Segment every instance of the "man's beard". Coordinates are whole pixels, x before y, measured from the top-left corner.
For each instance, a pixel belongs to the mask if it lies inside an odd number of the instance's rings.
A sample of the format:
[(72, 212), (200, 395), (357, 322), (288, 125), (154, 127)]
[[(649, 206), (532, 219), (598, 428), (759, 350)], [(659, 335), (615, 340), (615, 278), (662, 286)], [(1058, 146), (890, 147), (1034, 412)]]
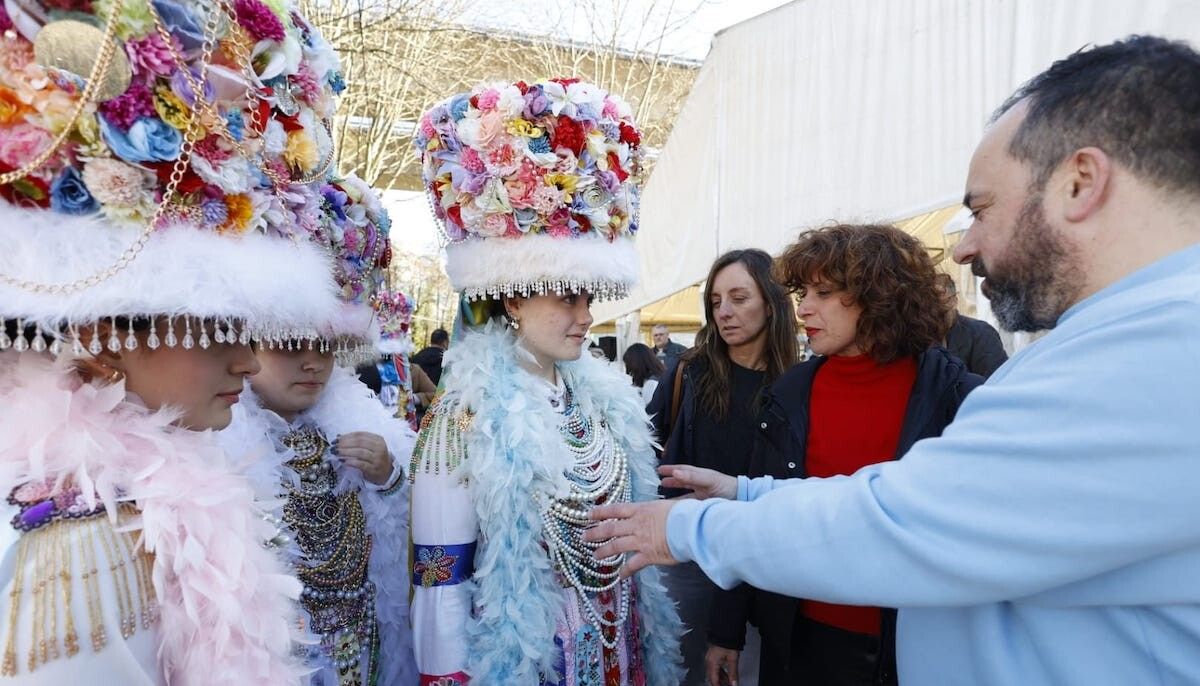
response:
[(986, 294), (997, 321), (1005, 330), (1031, 332), (1054, 328), (1059, 318), (1075, 301), (1082, 282), (1082, 271), (1070, 247), (1045, 219), (1041, 193), (1036, 193), (1027, 200), (1018, 216), (1004, 261), (991, 273), (979, 258), (972, 263), (972, 273), (986, 279)]

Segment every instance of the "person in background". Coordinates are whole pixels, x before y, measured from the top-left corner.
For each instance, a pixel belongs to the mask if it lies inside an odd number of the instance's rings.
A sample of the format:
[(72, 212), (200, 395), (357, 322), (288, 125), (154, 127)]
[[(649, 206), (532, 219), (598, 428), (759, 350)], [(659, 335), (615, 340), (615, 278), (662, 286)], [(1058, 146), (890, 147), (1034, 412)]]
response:
[(652, 398), (658, 385), (658, 379), (664, 371), (664, 367), (648, 346), (642, 343), (634, 343), (625, 352), (622, 359), (626, 372), (630, 375), (634, 386), (640, 389), (644, 404), (648, 405)]
[(410, 368), (412, 376), (412, 387), (419, 422), (423, 417), (427, 409), (431, 406), (436, 395), (437, 387), (422, 368), (418, 365), (412, 364)]
[[(797, 356), (796, 326), (791, 304), (784, 288), (772, 279), (772, 257), (762, 250), (751, 249), (730, 251), (716, 259), (707, 277), (704, 298), (706, 323), (697, 336), (696, 345), (666, 370), (647, 410), (663, 449), (662, 462), (712, 468), (729, 475), (746, 475), (749, 470), (749, 449), (755, 438), (755, 419), (760, 409), (760, 392), (795, 364)], [(735, 640), (709, 635), (710, 611), (717, 589), (694, 564), (669, 569), (665, 578), (685, 624), (692, 629), (683, 639), (683, 653), (688, 672), (685, 685), (698, 686), (705, 684), (705, 657), (708, 641), (717, 640), (727, 649), (742, 651), (744, 632)], [(682, 374), (677, 402), (674, 396), (675, 379)], [(746, 664), (742, 674), (753, 672), (753, 664)], [(752, 643), (750, 655), (758, 655)]]
[[(901, 458), (917, 440), (941, 434), (968, 393), (984, 381), (938, 344), (945, 334), (953, 302), (939, 285), (935, 265), (919, 240), (890, 225), (837, 225), (806, 232), (776, 262), (776, 278), (799, 297), (797, 309), (816, 357), (793, 368), (764, 393), (764, 409), (758, 419), (759, 435), (751, 462), (750, 477), (770, 475), (779, 479), (852, 474), (865, 465)], [(741, 584), (733, 593), (718, 594), (709, 634), (725, 640), (715, 642), (707, 657), (710, 681), (716, 683), (720, 674), (737, 675), (738, 653), (720, 646), (739, 644), (748, 618), (762, 635), (759, 686), (785, 686), (798, 683), (837, 686), (883, 686), (896, 683), (894, 644), (896, 611), (818, 602), (785, 596)]]
[(449, 345), (450, 338), (448, 332), (442, 328), (438, 328), (431, 333), (429, 346), (423, 349), (411, 358), (411, 362), (422, 368), (435, 386), (440, 383), (443, 356)]
[[(945, 337), (945, 347), (954, 355), (964, 361), (971, 372), (987, 378), (1008, 359), (997, 330), (986, 322), (961, 314), (955, 309), (951, 309), (948, 316), (952, 323)], [(938, 274), (939, 286), (957, 303), (957, 289), (952, 277), (946, 274)]]
[(669, 329), (665, 324), (657, 324), (652, 329), (652, 338), (654, 345), (654, 353), (665, 368), (670, 368), (688, 349), (684, 346), (670, 340)]
[(591, 343), (588, 348), (588, 352), (593, 358), (608, 362), (607, 356), (603, 348), (598, 343)]

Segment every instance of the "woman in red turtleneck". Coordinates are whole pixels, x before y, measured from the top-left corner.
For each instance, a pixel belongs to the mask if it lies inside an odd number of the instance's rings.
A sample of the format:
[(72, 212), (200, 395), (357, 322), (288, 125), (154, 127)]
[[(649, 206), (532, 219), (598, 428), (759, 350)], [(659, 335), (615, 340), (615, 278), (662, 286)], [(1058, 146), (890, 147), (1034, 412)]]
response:
[[(788, 478), (848, 475), (867, 465), (900, 458), (917, 440), (938, 435), (949, 424), (966, 394), (983, 381), (940, 346), (952, 305), (938, 285), (935, 266), (920, 241), (892, 226), (838, 225), (804, 233), (776, 262), (777, 279), (797, 295), (797, 315), (802, 319), (815, 357), (783, 375), (765, 393), (750, 474)], [(745, 586), (718, 598), (718, 615), (732, 618), (729, 627), (710, 627), (710, 636), (726, 630), (734, 646), (744, 617), (758, 626), (763, 640), (759, 686), (869, 686), (895, 684), (894, 647), (895, 611), (833, 604), (786, 597)], [(736, 666), (736, 652), (726, 660)]]

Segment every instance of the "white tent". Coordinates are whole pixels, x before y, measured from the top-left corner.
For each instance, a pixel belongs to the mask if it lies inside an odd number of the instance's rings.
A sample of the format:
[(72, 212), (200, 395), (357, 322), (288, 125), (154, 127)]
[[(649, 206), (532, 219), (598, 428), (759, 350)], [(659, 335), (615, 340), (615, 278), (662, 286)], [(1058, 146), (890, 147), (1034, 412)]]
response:
[(802, 229), (834, 220), (897, 220), (960, 202), (968, 160), (992, 111), (1021, 83), (1056, 60), (1089, 43), (1108, 42), (1132, 33), (1153, 33), (1200, 43), (1200, 0), (799, 0), (719, 33), (644, 192), (638, 241), (643, 283), (628, 299), (596, 307), (596, 322), (612, 320), (701, 281), (715, 256), (736, 247), (759, 247), (775, 253)]

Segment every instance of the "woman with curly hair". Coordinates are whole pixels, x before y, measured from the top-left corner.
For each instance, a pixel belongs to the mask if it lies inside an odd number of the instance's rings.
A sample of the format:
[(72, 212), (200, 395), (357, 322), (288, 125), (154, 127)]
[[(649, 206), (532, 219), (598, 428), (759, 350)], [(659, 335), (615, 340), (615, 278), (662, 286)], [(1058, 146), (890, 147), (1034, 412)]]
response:
[[(901, 458), (917, 440), (939, 435), (952, 420), (965, 395), (983, 381), (939, 345), (945, 336), (950, 302), (938, 284), (934, 263), (919, 240), (890, 225), (835, 225), (804, 233), (775, 263), (776, 279), (797, 296), (797, 309), (816, 357), (789, 370), (765, 392), (750, 475), (785, 478), (846, 476), (870, 464)], [(719, 596), (713, 617), (726, 617), (726, 624), (710, 627), (710, 635), (723, 633), (739, 638), (747, 619), (758, 626), (762, 639), (760, 686), (783, 684), (859, 685), (896, 683), (894, 650), (895, 610), (840, 605), (786, 597), (745, 586)], [(735, 678), (739, 653), (713, 645), (707, 659), (711, 683), (720, 683), (720, 672)]]

